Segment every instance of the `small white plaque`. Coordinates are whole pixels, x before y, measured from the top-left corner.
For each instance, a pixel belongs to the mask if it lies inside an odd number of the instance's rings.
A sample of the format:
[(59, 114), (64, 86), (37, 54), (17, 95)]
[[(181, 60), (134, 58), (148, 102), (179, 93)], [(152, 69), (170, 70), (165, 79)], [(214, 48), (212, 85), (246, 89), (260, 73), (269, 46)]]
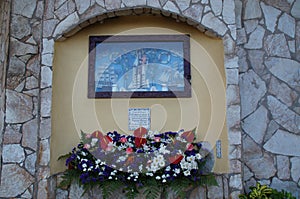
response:
[(128, 115), (128, 122), (129, 130), (134, 130), (140, 127), (143, 127), (147, 129), (150, 129), (150, 117), (151, 119), (150, 112), (150, 108), (129, 108)]

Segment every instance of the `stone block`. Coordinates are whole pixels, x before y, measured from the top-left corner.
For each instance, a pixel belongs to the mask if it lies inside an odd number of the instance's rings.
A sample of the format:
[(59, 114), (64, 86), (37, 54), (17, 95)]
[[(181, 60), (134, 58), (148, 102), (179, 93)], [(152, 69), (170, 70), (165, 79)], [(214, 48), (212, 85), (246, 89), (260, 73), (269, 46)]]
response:
[(183, 11), (187, 9), (190, 5), (190, 1), (192, 0), (176, 0), (176, 2), (180, 10)]
[(241, 190), (242, 188), (242, 178), (241, 174), (238, 174), (230, 176), (229, 181), (229, 187), (232, 188)]
[(37, 154), (35, 153), (31, 154), (26, 157), (25, 163), (25, 167), (30, 174), (34, 176), (35, 174), (36, 169), (35, 168), (37, 158)]
[(37, 1), (35, 0), (16, 0), (18, 1), (13, 1), (14, 3), (12, 5), (12, 13), (15, 14), (24, 16), (28, 18), (32, 18), (33, 16), (33, 14), (36, 8)]
[(57, 25), (53, 34), (53, 37), (57, 37), (61, 36), (64, 32), (66, 32), (76, 25), (79, 21), (79, 17), (77, 13), (75, 12), (71, 14), (62, 21)]
[(163, 6), (163, 10), (166, 10), (173, 13), (180, 13), (180, 12), (176, 5), (170, 1), (169, 1)]
[(30, 25), (29, 20), (28, 18), (18, 15), (12, 15), (11, 22), (11, 34), (14, 38), (21, 39), (26, 36), (27, 36), (31, 33), (31, 29)]
[(244, 16), (244, 18), (245, 20), (250, 19), (260, 18), (262, 13), (261, 14), (261, 9), (259, 4), (259, 0), (248, 0), (246, 3), (245, 11)]
[(19, 125), (7, 125), (4, 132), (3, 140), (3, 144), (19, 144), (21, 140), (22, 136), (21, 132), (20, 134), (20, 129), (21, 125), (17, 124)]
[(240, 85), (241, 105), (242, 109), (241, 110), (242, 115), (241, 113), (242, 118), (243, 118), (253, 112), (256, 108), (259, 102), (265, 94), (266, 92), (266, 85), (264, 81), (252, 70), (249, 70), (249, 71), (245, 73), (240, 76)]
[(299, 19), (300, 19), (300, 11), (299, 13), (300, 7), (300, 0), (296, 0), (294, 4), (293, 5), (292, 9), (291, 10), (291, 15), (296, 18)]
[(248, 41), (244, 46), (246, 49), (258, 49), (262, 48), (263, 40), (265, 32), (265, 29), (261, 26), (260, 25), (251, 33)]
[(222, 36), (226, 33), (227, 29), (226, 25), (218, 18), (214, 16), (210, 11), (209, 13), (205, 14), (202, 19), (202, 24), (208, 28), (212, 29), (214, 31), (221, 36)]
[(45, 66), (44, 65), (41, 69), (41, 88), (44, 88), (48, 87), (52, 85), (52, 71), (49, 67)]
[[(294, 182), (299, 182), (300, 178), (300, 171), (299, 167), (300, 163), (300, 157), (295, 157), (291, 158), (291, 175)], [(286, 168), (289, 169), (289, 168), (290, 167)], [(288, 165), (289, 167), (289, 164)]]
[(268, 56), (274, 56), (281, 57), (290, 58), (290, 52), (284, 34), (274, 34), (266, 37), (266, 39), (264, 43), (264, 48)]
[(224, 22), (228, 24), (235, 24), (235, 4), (234, 0), (224, 0), (223, 5), (223, 9), (222, 14)]
[(25, 157), (24, 149), (18, 144), (9, 144), (7, 145), (3, 145), (2, 157), (3, 163), (20, 163), (24, 161)]
[(269, 84), (269, 92), (286, 105), (289, 106), (291, 106), (295, 101), (297, 97), (297, 94), (284, 83), (280, 83), (276, 78), (272, 77)]
[(278, 25), (278, 29), (280, 30), (292, 38), (296, 37), (295, 36), (295, 19), (289, 15), (285, 13), (279, 18)]
[(16, 197), (21, 194), (25, 192), (25, 191), (34, 181), (34, 179), (27, 171), (15, 164), (6, 164), (2, 166), (1, 184), (0, 189), (0, 197)]
[(23, 56), (29, 54), (37, 54), (38, 50), (37, 46), (35, 46), (21, 42), (13, 38), (11, 38), (10, 54), (13, 55), (19, 56)]
[(263, 148), (268, 151), (272, 153), (288, 156), (300, 156), (299, 152), (300, 150), (300, 144), (299, 146), (300, 140), (300, 136), (278, 129), (275, 134), (264, 144)]
[(22, 142), (22, 146), (30, 148), (35, 151), (37, 150), (37, 142), (38, 130), (38, 126), (37, 119), (34, 119), (24, 124), (22, 130), (23, 135)]
[(27, 95), (13, 91), (9, 90), (7, 90), (6, 95), (6, 122), (9, 123), (20, 123), (25, 122), (33, 118), (32, 112), (33, 110), (33, 105), (32, 98)]
[(39, 134), (39, 138), (42, 139), (46, 139), (50, 137), (51, 135), (51, 119), (46, 119), (42, 118), (40, 126)]
[(232, 105), (236, 105), (240, 103), (239, 90), (238, 86), (233, 85), (229, 85), (226, 90), (226, 96), (227, 106)]
[(260, 144), (264, 141), (263, 140), (267, 127), (268, 121), (268, 111), (264, 106), (260, 106), (255, 112), (247, 117), (242, 124), (242, 127), (245, 131), (256, 143)]
[(52, 88), (48, 88), (41, 91), (41, 116), (44, 117), (49, 117), (51, 113), (51, 109), (52, 95)]
[(265, 23), (267, 27), (267, 29), (271, 31), (273, 33), (275, 30), (276, 25), (278, 18), (279, 14), (280, 16), (281, 11), (271, 6), (266, 5), (266, 4), (262, 2), (260, 3), (263, 13), (264, 13)]
[[(183, 15), (197, 22), (200, 22), (202, 17), (203, 7), (201, 4), (195, 4), (191, 6), (183, 12)], [(208, 20), (212, 17), (208, 17), (207, 20)]]
[(268, 96), (267, 100), (269, 108), (270, 111), (274, 120), (283, 127), (291, 132), (295, 133), (296, 134), (300, 134), (300, 125), (299, 127), (300, 121), (300, 116), (288, 108), (288, 107), (272, 96)]
[(44, 166), (48, 166), (48, 165), (50, 161), (50, 145), (48, 140), (47, 139), (45, 140), (41, 140), (40, 143), (40, 152), (38, 160), (39, 165)]
[(281, 80), (285, 82), (291, 86), (291, 87), (296, 89), (296, 90), (300, 91), (300, 86), (299, 84), (300, 80), (300, 76), (298, 75), (300, 70), (300, 63), (293, 60), (283, 58), (269, 57), (265, 62), (266, 65), (272, 74), (279, 78)]
[(120, 8), (121, 8), (121, 0), (116, 0), (112, 1), (105, 1), (105, 6), (107, 10), (116, 10)]
[[(288, 157), (286, 156), (284, 156), (278, 155), (276, 159), (277, 159), (277, 170), (278, 170), (277, 174), (278, 178), (282, 180), (286, 180), (290, 179), (290, 173), (291, 175), (290, 166), (290, 161)], [(297, 164), (298, 167), (300, 164)], [(299, 170), (298, 168), (297, 170)]]
[(222, 1), (216, 0), (210, 0), (210, 4), (213, 12), (215, 16), (217, 16), (221, 14), (222, 10)]
[(207, 198), (223, 198), (223, 181), (222, 176), (216, 176), (216, 181), (217, 179), (218, 186), (213, 186), (207, 187)]

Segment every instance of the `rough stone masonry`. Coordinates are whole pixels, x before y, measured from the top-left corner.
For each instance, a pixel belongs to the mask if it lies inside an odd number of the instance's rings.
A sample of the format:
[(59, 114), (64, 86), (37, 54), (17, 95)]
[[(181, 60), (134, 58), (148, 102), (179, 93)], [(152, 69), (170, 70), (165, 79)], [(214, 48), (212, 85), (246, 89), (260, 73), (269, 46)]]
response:
[[(227, 120), (229, 143), (230, 172), (217, 177), (220, 187), (199, 188), (190, 192), (190, 198), (237, 198), (238, 194), (246, 190), (257, 181), (279, 189), (285, 189), (300, 197), (300, 97), (300, 0), (148, 0), (30, 0), (2, 0), (0, 4), (0, 45), (1, 49), (0, 60), (1, 75), (0, 80), (0, 139), (2, 153), (0, 194), (1, 198), (78, 198), (83, 190), (74, 184), (67, 190), (55, 189), (59, 177), (50, 175), (51, 100), (52, 88), (52, 61), (54, 53), (54, 42), (66, 39), (87, 26), (112, 17), (132, 15), (161, 15), (190, 25), (209, 36), (222, 38), (224, 45), (225, 67), (227, 79)], [(85, 198), (90, 198), (93, 192), (85, 194)]]

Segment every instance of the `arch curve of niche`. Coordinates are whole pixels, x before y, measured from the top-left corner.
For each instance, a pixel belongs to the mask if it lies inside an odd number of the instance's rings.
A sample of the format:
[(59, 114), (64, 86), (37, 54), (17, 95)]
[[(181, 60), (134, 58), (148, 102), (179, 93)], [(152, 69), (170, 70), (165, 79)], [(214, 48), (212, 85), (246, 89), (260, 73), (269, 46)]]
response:
[[(240, 118), (239, 99), (228, 99), (227, 92), (238, 89), (238, 81), (226, 80), (227, 74), (237, 73), (238, 69), (237, 58), (234, 57), (234, 47), (235, 31), (230, 29), (233, 25), (229, 26), (211, 13), (207, 14), (207, 20), (202, 16), (188, 15), (178, 10), (171, 10), (159, 7), (150, 7), (146, 5), (133, 6), (135, 7), (104, 9), (100, 6), (93, 6), (81, 13), (74, 12), (58, 23), (52, 34), (51, 38), (44, 38), (43, 40), (53, 41), (53, 51), (49, 53), (54, 55), (54, 63), (56, 63), (57, 55), (53, 53), (55, 48), (63, 43), (68, 41), (86, 31), (92, 30), (94, 26), (99, 26), (111, 23), (112, 20), (116, 21), (120, 18), (125, 17), (142, 17), (151, 18), (160, 17), (164, 20), (169, 20), (170, 23), (188, 26), (204, 36), (208, 36), (213, 40), (218, 40), (222, 43), (223, 49), (222, 58), (223, 56), (222, 65), (224, 74), (223, 75), (211, 68), (206, 71), (196, 71), (205, 87), (209, 94), (209, 108), (212, 113), (206, 121), (207, 127), (201, 130), (208, 133), (200, 138), (206, 140), (214, 145), (216, 138), (220, 137), (219, 133), (225, 130), (226, 134), (225, 139), (230, 140), (223, 143), (230, 148), (235, 147), (239, 144), (241, 139), (239, 125)], [(84, 67), (87, 63), (87, 58), (86, 56), (80, 64), (79, 69), (75, 71), (75, 76), (73, 91), (79, 89), (75, 87), (80, 85), (81, 81), (85, 81), (85, 79), (80, 79), (80, 74), (84, 72)], [(127, 34), (142, 34), (144, 30), (147, 32), (156, 31), (160, 33), (166, 29), (161, 27), (157, 28), (141, 27), (134, 30), (128, 30), (121, 32)], [(229, 166), (224, 170), (217, 168), (220, 173), (229, 173), (234, 166), (234, 157), (231, 157), (230, 152), (226, 151), (225, 155)], [(51, 172), (54, 173), (60, 171), (61, 165), (53, 165), (58, 156), (51, 150)], [(161, 105), (145, 103), (162, 115), (168, 115), (165, 107)], [(81, 129), (79, 119), (80, 115), (80, 111), (72, 111), (76, 130)], [(72, 99), (73, 97), (72, 107), (75, 108), (80, 101), (75, 101), (81, 97), (86, 97), (86, 95), (77, 95), (72, 92)], [(208, 58), (215, 65), (213, 58), (209, 56), (209, 52), (201, 45), (200, 49)], [(214, 129), (210, 130), (210, 126), (215, 126), (216, 118), (222, 118), (216, 123), (223, 123), (218, 130)], [(224, 102), (217, 104), (213, 101), (219, 97), (219, 93), (224, 96)], [(111, 105), (119, 102), (116, 101), (112, 102), (108, 102), (112, 108), (111, 115), (116, 115), (117, 109)], [(173, 104), (180, 107), (186, 102), (178, 100), (174, 100)], [(121, 104), (127, 108), (133, 101), (129, 99)], [(214, 90), (213, 86), (221, 87), (220, 92), (208, 92)], [(52, 123), (52, 134), (51, 139), (54, 140), (55, 128)], [(207, 78), (205, 72), (214, 74), (217, 76)], [(94, 111), (94, 115), (97, 121), (100, 116)], [(182, 113), (187, 110), (180, 109), (176, 111), (183, 115)], [(93, 107), (97, 106), (98, 101), (92, 101)], [(53, 76), (53, 91), (55, 84), (56, 76)], [(197, 40), (192, 37), (191, 42), (197, 44)], [(220, 78), (222, 81), (216, 83), (214, 78)], [(204, 114), (198, 114), (198, 118), (205, 118)], [(220, 109), (224, 109), (223, 113), (217, 113)], [(163, 125), (159, 126), (163, 129), (163, 127), (167, 121), (163, 121)], [(192, 124), (201, 125), (201, 122), (196, 122)], [(122, 123), (119, 117), (114, 119)], [(91, 131), (93, 127), (83, 129)], [(241, 173), (241, 171), (235, 171), (235, 175)], [(79, 138), (77, 137), (72, 141), (76, 142)], [(196, 60), (192, 65), (198, 65)], [(55, 140), (51, 145), (56, 146)], [(53, 65), (54, 71), (56, 67), (62, 67)], [(133, 102), (138, 106), (140, 102)], [(56, 117), (54, 112), (51, 117)], [(192, 99), (197, 103), (197, 99)], [(87, 120), (89, 118), (81, 117)], [(52, 101), (51, 98), (46, 100)], [(236, 103), (231, 103), (236, 100)], [(212, 132), (215, 130), (219, 132)]]

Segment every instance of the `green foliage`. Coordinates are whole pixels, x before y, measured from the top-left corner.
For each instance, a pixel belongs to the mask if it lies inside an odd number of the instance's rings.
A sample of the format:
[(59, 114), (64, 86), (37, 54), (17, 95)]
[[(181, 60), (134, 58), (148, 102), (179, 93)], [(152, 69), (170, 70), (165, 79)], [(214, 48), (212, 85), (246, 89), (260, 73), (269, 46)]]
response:
[(274, 189), (271, 188), (266, 185), (262, 185), (259, 183), (258, 182), (254, 188), (254, 186), (250, 187), (250, 191), (251, 190), (248, 194), (240, 194), (239, 197), (241, 199), (296, 199), (296, 198), (292, 196), (292, 194), (283, 190), (279, 192), (278, 190)]
[(271, 198), (274, 199), (296, 199), (296, 197), (295, 197), (289, 192), (283, 190), (279, 191), (275, 189), (272, 190)]

